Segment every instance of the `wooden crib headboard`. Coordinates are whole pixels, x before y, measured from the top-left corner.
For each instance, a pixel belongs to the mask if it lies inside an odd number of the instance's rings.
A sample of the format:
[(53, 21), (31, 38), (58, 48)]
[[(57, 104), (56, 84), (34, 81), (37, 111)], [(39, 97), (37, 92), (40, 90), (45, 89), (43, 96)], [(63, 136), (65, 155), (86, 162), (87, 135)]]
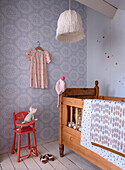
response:
[(99, 84), (97, 80), (95, 82), (95, 87), (93, 88), (67, 88), (63, 94), (62, 93), (63, 98), (64, 96), (67, 97), (84, 98), (86, 98), (88, 96), (92, 96), (96, 97), (99, 96), (99, 89), (98, 84)]
[[(64, 146), (62, 145), (63, 137), (62, 128), (64, 124), (67, 125), (67, 106), (70, 106), (71, 108), (75, 106), (76, 108), (77, 106), (76, 111), (76, 118), (78, 114), (78, 108), (82, 108), (83, 106), (84, 99), (97, 99), (99, 95), (99, 91), (98, 82), (96, 79), (95, 83), (95, 87), (93, 88), (67, 88), (64, 93), (62, 93), (59, 97), (59, 143), (61, 153), (60, 151), (60, 154), (61, 158), (63, 154), (63, 148)], [(80, 131), (79, 134), (77, 135), (80, 135)], [(77, 127), (76, 128), (77, 130)]]

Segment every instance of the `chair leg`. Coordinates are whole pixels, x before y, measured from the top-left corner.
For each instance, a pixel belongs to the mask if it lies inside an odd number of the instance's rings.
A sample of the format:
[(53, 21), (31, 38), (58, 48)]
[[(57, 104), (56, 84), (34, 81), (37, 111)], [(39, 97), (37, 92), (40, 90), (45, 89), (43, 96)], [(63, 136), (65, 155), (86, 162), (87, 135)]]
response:
[(14, 133), (13, 142), (11, 154), (14, 154), (15, 146), (16, 135), (15, 131)]
[(17, 158), (17, 162), (20, 162), (20, 149), (21, 139), (21, 135), (19, 135), (18, 138), (18, 145)]
[(30, 133), (28, 133), (28, 149), (30, 149)]
[(33, 132), (33, 136), (34, 144), (35, 151), (35, 155), (38, 156), (37, 151), (37, 147), (36, 143), (35, 132)]

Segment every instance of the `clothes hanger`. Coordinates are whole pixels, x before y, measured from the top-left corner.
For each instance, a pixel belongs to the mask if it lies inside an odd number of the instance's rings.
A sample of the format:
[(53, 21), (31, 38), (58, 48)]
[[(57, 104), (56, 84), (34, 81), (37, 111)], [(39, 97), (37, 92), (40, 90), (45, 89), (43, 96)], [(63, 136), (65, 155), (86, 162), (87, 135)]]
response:
[(44, 51), (44, 49), (40, 46), (40, 42), (38, 41), (37, 40), (38, 46), (34, 49)]

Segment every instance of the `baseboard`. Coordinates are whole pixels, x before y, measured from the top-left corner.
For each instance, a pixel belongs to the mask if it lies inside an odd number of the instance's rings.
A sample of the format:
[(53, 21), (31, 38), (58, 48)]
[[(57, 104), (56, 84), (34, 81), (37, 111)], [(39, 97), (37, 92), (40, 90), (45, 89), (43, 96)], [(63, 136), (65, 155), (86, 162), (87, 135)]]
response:
[(48, 141), (42, 141), (37, 143), (37, 145), (48, 143), (53, 142), (58, 140), (58, 138), (53, 139)]

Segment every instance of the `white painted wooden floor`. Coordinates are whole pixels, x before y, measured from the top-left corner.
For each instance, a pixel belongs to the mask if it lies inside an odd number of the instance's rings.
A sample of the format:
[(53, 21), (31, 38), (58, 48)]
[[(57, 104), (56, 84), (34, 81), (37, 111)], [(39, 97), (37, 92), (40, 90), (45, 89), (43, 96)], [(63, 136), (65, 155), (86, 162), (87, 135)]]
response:
[[(54, 161), (49, 161), (45, 164), (44, 164), (40, 161), (39, 156), (37, 157), (32, 156), (31, 158), (24, 158), (19, 162), (21, 163), (17, 163), (17, 159), (16, 154), (7, 153), (3, 154), (0, 155), (0, 169), (3, 170), (41, 170), (39, 169), (46, 170), (81, 170), (97, 170), (101, 169), (86, 160), (75, 153), (66, 147), (64, 147), (64, 157), (62, 158), (60, 158), (58, 148), (58, 141), (54, 141), (54, 142), (47, 143), (40, 145), (37, 146), (37, 147), (39, 154), (45, 154), (50, 153), (54, 155), (55, 159)], [(21, 153), (24, 154), (28, 152), (30, 152), (26, 149), (22, 149)]]

